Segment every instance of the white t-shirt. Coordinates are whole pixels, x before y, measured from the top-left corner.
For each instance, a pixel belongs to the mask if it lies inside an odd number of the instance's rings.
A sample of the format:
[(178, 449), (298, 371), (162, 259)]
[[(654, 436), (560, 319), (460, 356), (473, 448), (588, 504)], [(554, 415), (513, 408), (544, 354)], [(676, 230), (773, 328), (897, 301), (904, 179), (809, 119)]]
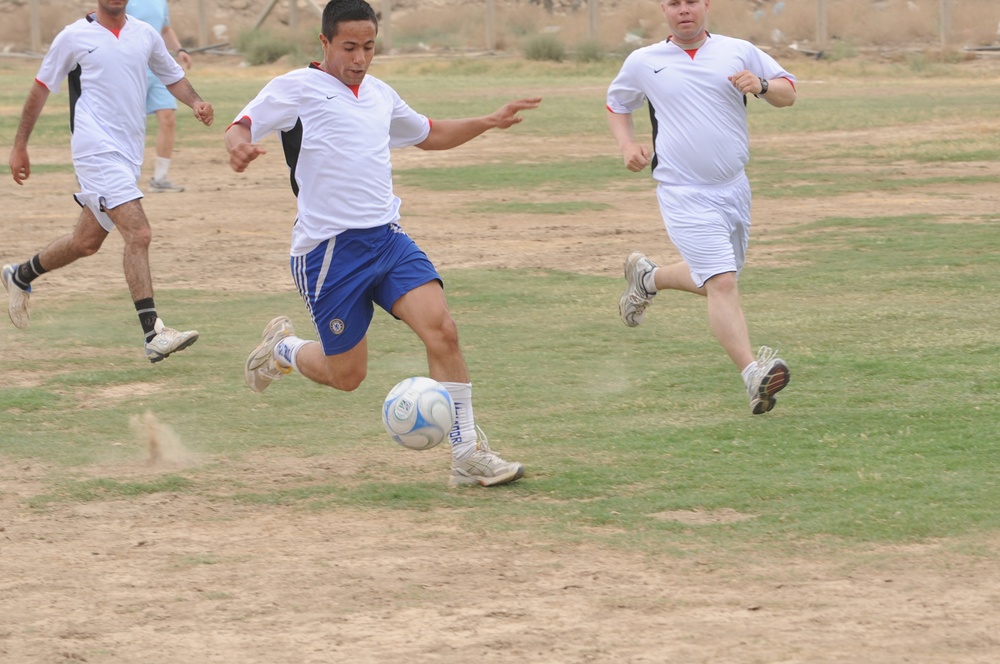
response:
[(638, 110), (648, 99), (651, 113), (655, 152), (652, 175), (658, 182), (668, 185), (695, 185), (728, 183), (741, 174), (749, 158), (746, 99), (726, 77), (746, 69), (765, 79), (785, 77), (794, 83), (795, 79), (770, 56), (749, 42), (719, 35), (711, 35), (693, 56), (672, 41), (665, 41), (632, 51), (607, 92), (607, 107), (611, 112), (626, 114)]
[(142, 165), (144, 153), (146, 124), (145, 100), (146, 96), (147, 66), (168, 86), (184, 78), (184, 71), (170, 55), (159, 33), (147, 23), (129, 18), (117, 36), (97, 22), (92, 14), (67, 26), (55, 38), (41, 65), (36, 80), (51, 92), (57, 93), (63, 80), (69, 77), (70, 99), (71, 147), (74, 158), (116, 151), (135, 164)]
[(298, 216), (293, 229), (291, 256), (304, 255), (321, 243), (348, 229), (372, 228), (399, 220), (400, 199), (393, 193), (390, 149), (411, 146), (424, 141), (430, 132), (430, 120), (410, 108), (391, 87), (377, 78), (366, 75), (356, 93), (339, 80), (314, 65), (276, 77), (237, 115), (236, 121), (249, 118), (252, 141), (256, 143), (274, 132), (279, 132), (287, 164), (291, 171), (291, 186), (297, 197)]

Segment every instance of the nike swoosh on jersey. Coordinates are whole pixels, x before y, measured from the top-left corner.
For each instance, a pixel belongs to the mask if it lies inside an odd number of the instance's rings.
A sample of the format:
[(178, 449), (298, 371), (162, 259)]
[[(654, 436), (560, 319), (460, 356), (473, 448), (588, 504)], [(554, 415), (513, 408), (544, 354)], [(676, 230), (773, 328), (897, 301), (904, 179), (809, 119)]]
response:
[(665, 67), (660, 67), (662, 68), (654, 69), (652, 73), (657, 74), (667, 68)]
[(329, 100), (333, 99), (339, 96), (340, 95), (334, 95), (332, 96), (326, 96), (326, 99)]

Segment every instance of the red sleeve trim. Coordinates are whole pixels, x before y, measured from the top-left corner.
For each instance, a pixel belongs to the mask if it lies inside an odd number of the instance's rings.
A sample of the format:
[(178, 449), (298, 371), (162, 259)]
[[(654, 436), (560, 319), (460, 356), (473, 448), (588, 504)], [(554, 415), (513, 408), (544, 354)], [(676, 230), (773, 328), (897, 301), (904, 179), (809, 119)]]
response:
[(243, 116), (236, 120), (226, 127), (226, 132), (235, 125), (240, 125), (249, 128), (252, 126), (252, 119), (248, 116)]
[(48, 86), (37, 78), (35, 78), (34, 81), (37, 84), (43, 87), (47, 90), (49, 90)]

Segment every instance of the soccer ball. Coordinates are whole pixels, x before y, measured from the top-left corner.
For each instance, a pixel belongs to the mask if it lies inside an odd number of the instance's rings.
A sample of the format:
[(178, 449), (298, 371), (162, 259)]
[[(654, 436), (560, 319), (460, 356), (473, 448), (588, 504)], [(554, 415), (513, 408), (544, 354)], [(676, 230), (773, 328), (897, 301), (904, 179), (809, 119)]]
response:
[(396, 443), (413, 450), (425, 450), (435, 447), (447, 437), (453, 426), (456, 416), (455, 406), (449, 392), (438, 381), (425, 377), (411, 377), (400, 382), (390, 391), (384, 401), (382, 409), (382, 420), (387, 432)]

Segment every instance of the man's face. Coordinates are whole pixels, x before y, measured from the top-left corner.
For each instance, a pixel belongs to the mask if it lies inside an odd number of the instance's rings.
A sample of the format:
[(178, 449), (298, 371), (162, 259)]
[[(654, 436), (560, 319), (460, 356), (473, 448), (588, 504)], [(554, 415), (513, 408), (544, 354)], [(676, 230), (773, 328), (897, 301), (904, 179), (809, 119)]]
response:
[(709, 0), (662, 0), (661, 6), (672, 34), (678, 42), (690, 42), (697, 41), (701, 36), (704, 30), (709, 6)]
[(324, 56), (323, 69), (348, 86), (360, 85), (374, 56), (375, 50), (376, 25), (369, 21), (339, 22), (337, 32), (330, 41), (321, 34), (320, 39)]
[(98, 5), (102, 12), (112, 16), (116, 16), (125, 12), (128, 0), (98, 0)]

